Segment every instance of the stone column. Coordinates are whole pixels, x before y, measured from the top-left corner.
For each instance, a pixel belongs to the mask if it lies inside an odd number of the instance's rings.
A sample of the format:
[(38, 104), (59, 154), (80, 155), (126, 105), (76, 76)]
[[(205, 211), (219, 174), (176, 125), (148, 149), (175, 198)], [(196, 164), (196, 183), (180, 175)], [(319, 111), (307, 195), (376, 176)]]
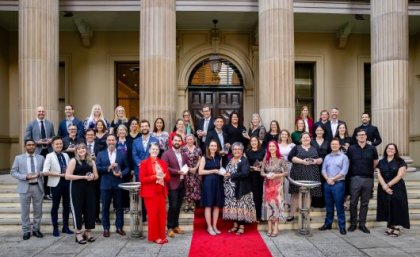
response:
[(58, 123), (58, 84), (59, 50), (58, 46), (59, 38), (59, 0), (19, 0), (19, 83), (20, 123), (21, 131), (20, 138), (22, 138), (25, 129), (29, 121), (36, 118), (36, 108), (39, 106), (44, 106), (46, 113), (46, 118), (55, 124), (55, 130)]
[(176, 18), (176, 0), (141, 0), (140, 27), (140, 119), (148, 119), (151, 123), (158, 117), (162, 117), (166, 122), (168, 127), (173, 123), (176, 116)]
[(409, 41), (408, 28), (408, 0), (371, 0), (371, 66), (372, 88), (372, 123), (378, 127), (382, 137), (383, 142), (378, 149), (380, 155), (385, 145), (392, 142), (397, 144), (401, 155), (408, 155), (409, 148), (408, 143), (408, 70), (409, 65), (408, 60), (408, 45)]
[(281, 128), (285, 128), (292, 130), (294, 126), (295, 110), (294, 62), (294, 29), (293, 6), (293, 0), (259, 0), (259, 112), (266, 126), (274, 119), (279, 121)]

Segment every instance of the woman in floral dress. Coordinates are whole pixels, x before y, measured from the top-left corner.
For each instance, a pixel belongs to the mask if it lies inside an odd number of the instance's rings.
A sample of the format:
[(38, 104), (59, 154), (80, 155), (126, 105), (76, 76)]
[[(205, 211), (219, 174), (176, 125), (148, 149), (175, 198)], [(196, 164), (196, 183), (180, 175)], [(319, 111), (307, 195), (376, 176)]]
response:
[(190, 210), (193, 211), (195, 210), (195, 203), (201, 199), (201, 178), (198, 174), (199, 160), (202, 155), (201, 149), (195, 145), (195, 138), (193, 134), (186, 135), (186, 145), (182, 149), (182, 154), (186, 155), (188, 160), (187, 166), (189, 167), (189, 171), (186, 177), (185, 184), (185, 198), (184, 196), (185, 204), (184, 211), (187, 212)]
[(250, 178), (249, 176), (250, 168), (249, 162), (243, 155), (244, 148), (243, 144), (239, 142), (232, 143), (233, 158), (229, 162), (226, 168), (226, 173), (224, 176), (224, 194), (225, 198), (223, 212), (223, 219), (233, 221), (233, 227), (227, 231), (231, 233), (235, 232), (238, 236), (244, 233), (246, 223), (256, 222), (256, 211), (253, 196)]
[(284, 182), (284, 178), (288, 173), (288, 167), (286, 161), (282, 159), (279, 149), (279, 144), (275, 141), (270, 141), (268, 144), (266, 153), (261, 170), (261, 176), (265, 177), (263, 188), (264, 193), (263, 198), (263, 219), (268, 220), (268, 230), (267, 235), (271, 237), (276, 237), (278, 234), (278, 225), (280, 221), (284, 221), (286, 217), (283, 186)]

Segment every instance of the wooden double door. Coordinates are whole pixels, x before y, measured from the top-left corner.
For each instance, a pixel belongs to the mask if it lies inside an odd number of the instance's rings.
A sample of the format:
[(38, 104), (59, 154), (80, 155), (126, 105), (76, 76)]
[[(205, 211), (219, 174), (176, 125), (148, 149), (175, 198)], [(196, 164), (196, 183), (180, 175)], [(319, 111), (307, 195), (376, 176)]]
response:
[(203, 117), (202, 112), (202, 107), (206, 104), (212, 104), (212, 116), (214, 117), (223, 116), (226, 125), (229, 120), (229, 116), (234, 110), (239, 114), (240, 118), (243, 122), (243, 91), (242, 86), (241, 88), (217, 89), (189, 88), (189, 109), (191, 112), (194, 123), (196, 127), (199, 119)]

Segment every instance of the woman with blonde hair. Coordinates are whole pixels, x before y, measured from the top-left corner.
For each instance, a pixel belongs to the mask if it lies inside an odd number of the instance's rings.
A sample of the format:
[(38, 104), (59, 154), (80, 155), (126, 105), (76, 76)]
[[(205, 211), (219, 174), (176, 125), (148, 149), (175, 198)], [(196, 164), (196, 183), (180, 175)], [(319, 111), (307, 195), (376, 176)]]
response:
[(183, 113), (183, 119), (185, 127), (185, 133), (186, 135), (195, 134), (195, 129), (194, 124), (192, 120), (191, 113), (189, 110), (184, 110)]
[[(82, 143), (75, 146), (76, 150), (75, 157), (69, 161), (65, 176), (66, 179), (71, 181), (70, 184), (70, 203), (76, 231), (75, 237), (75, 241), (80, 244), (86, 244), (86, 242), (94, 242), (95, 240), (91, 233), (91, 229), (95, 229), (96, 201), (96, 197), (95, 180), (97, 180), (99, 176), (95, 164), (87, 150), (86, 144)], [(83, 223), (85, 226), (85, 231), (82, 235), (81, 229)]]
[(128, 127), (128, 117), (127, 119), (126, 114), (125, 110), (123, 106), (118, 106), (115, 108), (114, 115), (114, 120), (112, 120), (109, 130), (109, 134), (115, 134), (117, 137), (117, 128), (121, 125), (126, 125), (124, 126)]
[(84, 127), (85, 131), (90, 128), (91, 129), (96, 129), (96, 125), (97, 121), (101, 120), (104, 122), (106, 130), (109, 126), (109, 122), (104, 118), (102, 107), (98, 104), (96, 104), (92, 106), (92, 107), (90, 115), (84, 122)]
[(258, 113), (254, 113), (253, 115), (252, 113), (250, 125), (247, 134), (245, 130), (245, 132), (243, 132), (243, 135), (246, 139), (251, 140), (249, 139), (253, 136), (257, 136), (259, 138), (261, 145), (263, 141), (266, 133), (266, 130), (264, 126), (261, 118), (259, 114)]

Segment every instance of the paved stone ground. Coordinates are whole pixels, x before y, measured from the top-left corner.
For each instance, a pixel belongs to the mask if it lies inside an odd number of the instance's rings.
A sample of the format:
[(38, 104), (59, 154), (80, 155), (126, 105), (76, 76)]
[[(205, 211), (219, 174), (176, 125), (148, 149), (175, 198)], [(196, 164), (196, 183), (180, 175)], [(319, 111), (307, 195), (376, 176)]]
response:
[[(291, 257), (306, 256), (316, 257), (321, 256), (376, 256), (385, 257), (420, 256), (420, 226), (415, 226), (408, 230), (404, 230), (399, 238), (388, 237), (383, 234), (385, 228), (374, 228), (369, 235), (356, 231), (343, 236), (336, 230), (321, 232), (314, 230), (312, 237), (300, 237), (293, 231), (282, 231), (277, 238), (269, 238), (261, 231), (262, 236), (274, 257), (291, 256)], [(0, 233), (0, 257), (20, 256), (24, 257), (37, 256), (41, 257), (56, 256), (63, 257), (78, 256), (98, 256), (102, 257), (113, 256), (126, 257), (130, 256), (143, 257), (184, 257), (188, 256), (192, 233), (188, 232), (184, 235), (171, 239), (169, 244), (162, 246), (150, 243), (145, 240), (131, 239), (112, 233), (110, 238), (103, 238), (98, 230), (94, 233), (98, 236), (96, 242), (80, 245), (74, 242), (74, 237), (67, 235), (55, 238), (46, 230), (44, 239), (32, 238), (23, 242), (20, 233)]]

